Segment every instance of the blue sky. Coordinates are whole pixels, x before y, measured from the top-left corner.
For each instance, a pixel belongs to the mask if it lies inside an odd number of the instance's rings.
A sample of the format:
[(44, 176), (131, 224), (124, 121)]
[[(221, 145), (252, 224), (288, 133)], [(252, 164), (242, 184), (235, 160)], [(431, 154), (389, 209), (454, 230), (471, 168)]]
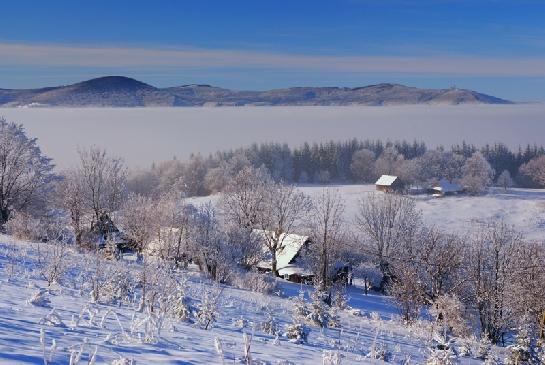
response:
[(299, 0), (250, 1), (100, 0), (65, 1), (61, 0), (37, 1), (19, 0), (1, 2), (2, 24), (0, 28), (0, 88), (21, 88), (70, 83), (98, 76), (111, 74), (131, 76), (157, 86), (171, 86), (190, 83), (206, 83), (237, 89), (263, 89), (302, 85), (329, 86), (358, 86), (382, 82), (396, 82), (422, 87), (464, 87), (515, 100), (545, 100), (545, 0), (359, 0), (315, 1)]

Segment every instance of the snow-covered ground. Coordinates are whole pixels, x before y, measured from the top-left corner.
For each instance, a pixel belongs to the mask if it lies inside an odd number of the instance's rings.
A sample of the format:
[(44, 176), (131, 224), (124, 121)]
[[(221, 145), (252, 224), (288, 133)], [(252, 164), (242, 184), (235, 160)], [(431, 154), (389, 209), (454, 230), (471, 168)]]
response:
[[(45, 288), (46, 284), (39, 276), (39, 252), (47, 252), (49, 245), (15, 241), (6, 236), (0, 236), (0, 364), (42, 364), (44, 356), (40, 343), (40, 330), (44, 331), (45, 358), (49, 358), (53, 341), (57, 343), (52, 359), (52, 364), (68, 364), (71, 354), (84, 350), (79, 364), (87, 364), (90, 356), (96, 350), (96, 363), (108, 363), (121, 358), (135, 360), (139, 364), (222, 364), (215, 347), (217, 339), (222, 343), (226, 363), (239, 363), (243, 355), (243, 332), (254, 335), (250, 350), (255, 364), (321, 364), (323, 354), (328, 351), (344, 355), (342, 364), (378, 363), (366, 357), (373, 344), (387, 350), (391, 354), (390, 363), (401, 363), (410, 358), (413, 364), (422, 364), (428, 355), (431, 330), (428, 321), (407, 328), (397, 319), (396, 310), (387, 297), (373, 294), (365, 296), (359, 287), (349, 288), (349, 306), (362, 311), (360, 317), (347, 310), (340, 311), (341, 329), (322, 329), (312, 326), (307, 344), (296, 344), (281, 335), (277, 338), (263, 332), (259, 325), (271, 314), (281, 328), (292, 322), (293, 299), (300, 289), (310, 291), (309, 287), (280, 281), (281, 295), (265, 295), (230, 287), (223, 288), (218, 307), (218, 320), (210, 331), (191, 324), (166, 318), (161, 334), (150, 341), (145, 341), (145, 322), (147, 314), (136, 312), (137, 302), (114, 305), (90, 303), (88, 292), (77, 284), (81, 273), (91, 269), (85, 265), (85, 255), (71, 252), (64, 257), (72, 267), (62, 285), (55, 285), (46, 296), (51, 302), (44, 306), (31, 305), (27, 301), (38, 288)], [(191, 302), (197, 304), (201, 299), (203, 291), (212, 287), (211, 283), (203, 279), (196, 272), (180, 272), (179, 275), (189, 275), (189, 288), (187, 292)], [(141, 269), (139, 262), (123, 264), (135, 272)], [(242, 318), (249, 322), (243, 330), (234, 322)], [(463, 364), (481, 363), (465, 357)], [(51, 324), (46, 320), (49, 314)]]
[[(518, 231), (522, 232), (525, 238), (533, 240), (543, 240), (545, 236), (545, 189), (530, 189), (512, 188), (507, 191), (497, 188), (491, 188), (487, 194), (479, 196), (460, 195), (437, 198), (426, 195), (415, 195), (417, 208), (422, 211), (424, 222), (450, 232), (455, 232), (463, 235), (469, 233), (477, 224), (494, 220), (502, 220), (506, 223), (514, 226)], [(311, 197), (316, 196), (324, 189), (337, 189), (343, 196), (346, 205), (345, 216), (348, 223), (352, 222), (358, 210), (358, 202), (366, 193), (375, 192), (375, 185), (331, 185), (325, 186), (311, 185), (309, 186), (300, 186), (300, 189)], [(191, 198), (190, 201), (197, 203), (209, 201), (213, 203), (217, 202), (219, 195), (207, 197)]]

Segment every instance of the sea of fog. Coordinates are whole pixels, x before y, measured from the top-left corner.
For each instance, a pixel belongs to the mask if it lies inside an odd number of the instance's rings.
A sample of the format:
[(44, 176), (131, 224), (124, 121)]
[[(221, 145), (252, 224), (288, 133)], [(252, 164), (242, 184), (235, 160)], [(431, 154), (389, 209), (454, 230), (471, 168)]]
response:
[(530, 143), (545, 144), (545, 104), (523, 104), (517, 105), (405, 106), (369, 107), (232, 107), (210, 108), (10, 108), (0, 109), (0, 115), (11, 121), (23, 124), (30, 136), (37, 137), (42, 150), (61, 167), (72, 165), (77, 159), (77, 148), (92, 145), (106, 148), (110, 153), (122, 157), (132, 167), (145, 167), (153, 162), (177, 157), (183, 159), (194, 153), (207, 154), (219, 150), (246, 146), (256, 142), (285, 142), (291, 145), (297, 145), (305, 141), (316, 142), (331, 140), (361, 139), (422, 140), (431, 146), (442, 145), (449, 146), (464, 141), (480, 145), (487, 143), (502, 142), (514, 148)]

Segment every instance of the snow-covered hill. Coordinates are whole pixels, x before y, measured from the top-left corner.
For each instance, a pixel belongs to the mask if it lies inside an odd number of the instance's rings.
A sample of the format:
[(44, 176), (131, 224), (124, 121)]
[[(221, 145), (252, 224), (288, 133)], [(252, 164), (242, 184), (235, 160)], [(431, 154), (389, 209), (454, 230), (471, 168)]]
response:
[[(180, 280), (185, 277), (189, 280), (185, 292), (187, 303), (194, 308), (200, 308), (210, 292), (220, 293), (217, 305), (217, 319), (208, 331), (197, 324), (174, 319), (164, 313), (162, 306), (156, 307), (153, 311), (138, 311), (139, 289), (133, 296), (115, 304), (102, 300), (91, 302), (89, 294), (89, 284), (94, 280), (92, 275), (122, 273), (127, 280), (135, 280), (144, 268), (141, 263), (126, 261), (97, 261), (93, 255), (77, 253), (71, 248), (62, 255), (67, 270), (60, 282), (47, 289), (44, 274), (54, 256), (51, 245), (43, 243), (26, 243), (1, 235), (0, 243), (0, 364), (44, 364), (44, 356), (52, 364), (87, 364), (94, 356), (95, 363), (109, 363), (128, 364), (132, 360), (139, 364), (219, 364), (240, 363), (244, 355), (244, 335), (252, 337), (250, 351), (254, 364), (322, 364), (341, 364), (334, 359), (342, 356), (342, 364), (381, 363), (369, 358), (370, 353), (386, 353), (390, 363), (423, 363), (429, 354), (431, 323), (423, 321), (408, 328), (398, 320), (395, 308), (387, 297), (371, 294), (366, 297), (357, 285), (349, 289), (349, 309), (339, 311), (340, 327), (323, 329), (309, 325), (310, 333), (307, 343), (295, 343), (284, 336), (286, 326), (292, 323), (295, 301), (299, 290), (305, 291), (307, 298), (312, 288), (280, 281), (278, 295), (266, 295), (211, 283), (190, 270), (171, 272), (171, 279)], [(278, 335), (267, 334), (261, 324), (272, 322), (278, 327)], [(468, 357), (463, 359), (463, 364), (481, 363)]]

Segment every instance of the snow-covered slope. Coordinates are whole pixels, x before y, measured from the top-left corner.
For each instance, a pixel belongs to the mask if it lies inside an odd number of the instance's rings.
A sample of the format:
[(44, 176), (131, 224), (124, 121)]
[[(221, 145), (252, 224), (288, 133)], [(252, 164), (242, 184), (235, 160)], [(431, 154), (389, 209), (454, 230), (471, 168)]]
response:
[[(487, 194), (479, 196), (460, 195), (437, 198), (426, 195), (415, 195), (417, 209), (421, 209), (423, 218), (426, 223), (448, 231), (464, 235), (468, 233), (478, 224), (501, 220), (523, 233), (525, 238), (533, 240), (543, 240), (545, 236), (545, 189), (531, 189), (513, 188), (506, 191), (499, 188), (491, 188)], [(358, 202), (366, 194), (377, 191), (374, 185), (311, 185), (298, 187), (300, 190), (312, 197), (317, 195), (324, 189), (338, 189), (345, 201), (345, 220), (351, 225), (358, 211)], [(214, 203), (218, 201), (219, 194), (208, 197), (191, 198), (190, 202), (199, 203), (210, 201)]]
[[(308, 343), (296, 344), (281, 335), (277, 337), (262, 332), (260, 324), (272, 315), (281, 330), (292, 321), (293, 299), (300, 289), (309, 292), (310, 288), (280, 281), (281, 296), (264, 295), (230, 287), (221, 287), (217, 321), (210, 330), (205, 330), (196, 325), (163, 317), (162, 332), (156, 332), (159, 315), (137, 311), (138, 294), (133, 301), (117, 305), (91, 303), (86, 287), (94, 258), (71, 251), (63, 256), (70, 269), (60, 285), (55, 285), (44, 295), (51, 303), (42, 305), (29, 304), (28, 300), (38, 289), (46, 286), (40, 275), (44, 258), (51, 249), (51, 245), (15, 241), (6, 236), (0, 236), (0, 364), (42, 364), (44, 356), (54, 364), (66, 364), (83, 349), (80, 364), (87, 364), (96, 349), (96, 363), (110, 363), (118, 359), (135, 360), (139, 364), (221, 364), (222, 360), (216, 349), (218, 340), (223, 350), (226, 363), (238, 363), (243, 356), (243, 333), (254, 334), (250, 349), (254, 364), (321, 364), (324, 354), (342, 354), (342, 364), (377, 363), (366, 357), (373, 346), (383, 348), (388, 352), (392, 363), (401, 363), (410, 358), (412, 363), (423, 363), (428, 354), (430, 322), (423, 322), (407, 328), (397, 319), (396, 311), (387, 297), (375, 295), (364, 296), (360, 287), (351, 287), (349, 305), (361, 311), (361, 315), (355, 315), (349, 310), (340, 311), (341, 328), (331, 329), (310, 328)], [(183, 271), (175, 275), (189, 276), (188, 298), (195, 306), (202, 302), (203, 294), (214, 285), (193, 272)], [(138, 263), (123, 262), (122, 266), (136, 275), (143, 267)], [(466, 357), (464, 364), (481, 363)], [(115, 263), (103, 262), (104, 270)], [(244, 328), (239, 327), (242, 318), (246, 324)], [(44, 350), (39, 342), (43, 338)], [(55, 341), (55, 351), (50, 350)]]

